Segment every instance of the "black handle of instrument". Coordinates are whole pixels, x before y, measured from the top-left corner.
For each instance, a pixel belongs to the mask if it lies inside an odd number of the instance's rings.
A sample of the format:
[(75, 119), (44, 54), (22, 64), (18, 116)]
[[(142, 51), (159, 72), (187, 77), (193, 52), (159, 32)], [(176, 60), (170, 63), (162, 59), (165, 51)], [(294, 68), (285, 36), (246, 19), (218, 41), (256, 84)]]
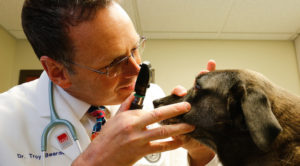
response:
[(147, 88), (149, 88), (150, 84), (151, 72), (151, 66), (150, 62), (146, 61), (140, 65), (141, 67), (135, 86), (135, 97), (132, 103), (131, 102), (130, 110), (138, 109), (142, 109), (143, 105), (143, 103)]

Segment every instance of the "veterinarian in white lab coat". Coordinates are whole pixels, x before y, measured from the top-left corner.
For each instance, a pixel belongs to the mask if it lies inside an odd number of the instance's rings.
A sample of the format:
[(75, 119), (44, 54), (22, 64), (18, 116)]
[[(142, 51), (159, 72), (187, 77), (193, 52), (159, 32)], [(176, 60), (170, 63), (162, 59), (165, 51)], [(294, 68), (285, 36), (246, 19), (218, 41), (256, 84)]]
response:
[[(186, 124), (177, 124), (153, 128), (148, 126), (161, 120), (187, 112), (190, 108), (189, 103), (181, 103), (160, 108), (153, 111), (128, 110), (133, 98), (132, 93), (139, 70), (140, 58), (140, 52), (145, 40), (137, 34), (130, 19), (122, 8), (117, 3), (104, 0), (89, 1), (85, 0), (55, 1), (26, 0), (22, 13), (22, 22), (24, 31), (33, 47), (45, 70), (40, 79), (14, 88), (0, 95), (0, 157), (1, 165), (47, 165), (93, 165), (166, 165), (179, 166), (187, 164), (187, 151), (164, 153), (160, 153), (165, 151), (175, 149), (181, 146), (188, 150), (191, 165), (199, 165), (210, 162), (215, 157), (211, 150), (190, 140), (182, 139), (155, 141), (173, 136), (177, 136), (193, 131), (194, 127)], [(71, 130), (60, 124), (49, 132), (45, 155), (41, 155), (41, 138), (43, 131), (50, 120), (50, 98), (49, 79), (53, 82), (53, 101), (54, 107), (59, 117), (69, 121), (74, 127), (77, 133), (77, 142), (72, 141)], [(107, 121), (93, 141), (90, 141), (91, 128), (96, 120), (91, 117), (86, 113), (90, 106), (117, 105), (123, 103), (115, 116), (116, 111), (111, 106), (111, 111), (106, 111)], [(149, 90), (148, 95), (162, 96), (162, 90)], [(177, 88), (173, 92), (178, 95), (184, 95), (184, 90)], [(150, 109), (151, 97), (147, 97), (146, 110)]]

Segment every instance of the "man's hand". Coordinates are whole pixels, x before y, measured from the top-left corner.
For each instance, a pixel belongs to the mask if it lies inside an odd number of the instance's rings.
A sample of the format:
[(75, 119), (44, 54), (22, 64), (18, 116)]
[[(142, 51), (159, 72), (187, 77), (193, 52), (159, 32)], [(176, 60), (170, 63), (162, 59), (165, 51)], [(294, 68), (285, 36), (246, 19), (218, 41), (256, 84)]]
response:
[(207, 64), (207, 66), (206, 70), (199, 71), (201, 72), (198, 74), (203, 74), (208, 72), (213, 71), (216, 69), (216, 62), (213, 60), (209, 60)]
[[(213, 151), (209, 148), (206, 146), (199, 143), (199, 142), (192, 138), (184, 135), (182, 135), (173, 137), (174, 139), (175, 140), (179, 140), (184, 143), (183, 144), (182, 147), (188, 150), (189, 155), (190, 163), (191, 166), (201, 166), (206, 164), (213, 159), (214, 155), (215, 155)], [(209, 60), (207, 64), (207, 66), (206, 70), (200, 71), (199, 75), (200, 74), (203, 74), (208, 72), (213, 71), (216, 69), (216, 64), (214, 60)], [(178, 96), (183, 96), (187, 94), (187, 90), (183, 87), (181, 86), (177, 86), (177, 87), (173, 89), (172, 94), (174, 94)]]
[(100, 133), (91, 143), (85, 151), (74, 161), (73, 166), (82, 165), (88, 166), (92, 165), (103, 166), (101, 165), (110, 166), (127, 166), (132, 165), (141, 158), (147, 154), (172, 150), (182, 146), (182, 142), (179, 140), (171, 140), (160, 142), (152, 142), (155, 140), (162, 139), (187, 133), (194, 130), (193, 126), (186, 124), (181, 124), (165, 125), (158, 128), (151, 129), (147, 129), (147, 126), (165, 119), (169, 118), (188, 112), (190, 109), (190, 104), (186, 102), (179, 103), (158, 108), (152, 111), (128, 110), (133, 97), (129, 97), (121, 106), (117, 115), (107, 121)]
[(173, 137), (175, 140), (179, 140), (183, 142), (183, 143), (182, 147), (188, 150), (188, 154), (190, 166), (204, 166), (208, 163), (214, 158), (215, 154), (213, 150), (212, 150), (208, 147), (202, 144), (198, 141), (188, 136), (184, 135), (182, 135)]

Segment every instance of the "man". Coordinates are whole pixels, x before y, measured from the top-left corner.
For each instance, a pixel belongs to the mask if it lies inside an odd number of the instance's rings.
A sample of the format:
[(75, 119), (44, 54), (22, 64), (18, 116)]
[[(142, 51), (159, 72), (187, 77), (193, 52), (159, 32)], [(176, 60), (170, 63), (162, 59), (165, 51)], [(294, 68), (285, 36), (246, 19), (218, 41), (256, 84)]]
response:
[[(108, 0), (26, 0), (22, 12), (22, 24), (25, 33), (45, 71), (39, 80), (15, 87), (0, 96), (0, 135), (1, 162), (5, 165), (40, 165), (43, 156), (47, 165), (66, 165), (103, 166), (158, 165), (168, 165), (173, 158), (162, 152), (175, 149), (181, 146), (188, 150), (190, 165), (205, 165), (214, 157), (214, 153), (209, 149), (192, 140), (188, 139), (180, 135), (193, 131), (194, 127), (187, 124), (179, 124), (150, 128), (146, 127), (161, 120), (175, 116), (189, 111), (190, 107), (189, 103), (181, 103), (159, 108), (152, 111), (128, 110), (133, 99), (132, 93), (139, 70), (139, 65), (141, 61), (139, 51), (144, 43), (144, 39), (139, 36), (126, 12), (115, 2)], [(46, 153), (41, 156), (40, 151), (40, 141), (43, 130), (50, 121), (50, 117), (48, 83), (50, 79), (54, 83), (53, 94), (55, 108), (59, 116), (70, 121), (76, 129), (83, 152), (79, 154), (78, 149), (74, 148), (76, 143), (71, 141), (70, 133), (66, 127), (59, 125), (51, 131), (48, 137), (48, 147)], [(89, 130), (91, 119), (86, 113), (90, 106), (117, 105), (123, 103), (116, 114), (108, 119), (98, 136), (91, 142), (89, 136)], [(145, 162), (144, 155), (158, 154), (164, 159), (159, 163)], [(181, 87), (174, 89), (173, 93), (179, 95), (185, 95), (186, 91)], [(174, 136), (174, 140), (154, 141)], [(185, 156), (178, 156), (178, 158), (188, 158)], [(213, 69), (215, 64), (211, 63)]]

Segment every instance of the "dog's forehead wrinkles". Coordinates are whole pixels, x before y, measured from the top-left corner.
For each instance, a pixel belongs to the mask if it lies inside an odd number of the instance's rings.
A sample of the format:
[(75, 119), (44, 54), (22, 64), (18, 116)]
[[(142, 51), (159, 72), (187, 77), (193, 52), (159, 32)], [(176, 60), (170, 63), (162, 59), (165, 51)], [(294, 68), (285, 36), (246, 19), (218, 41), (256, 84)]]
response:
[(196, 81), (196, 82), (201, 89), (211, 90), (216, 92), (220, 94), (225, 96), (229, 91), (232, 86), (239, 80), (238, 73), (234, 71), (226, 70), (221, 70), (219, 71), (211, 72), (204, 75), (198, 77)]

